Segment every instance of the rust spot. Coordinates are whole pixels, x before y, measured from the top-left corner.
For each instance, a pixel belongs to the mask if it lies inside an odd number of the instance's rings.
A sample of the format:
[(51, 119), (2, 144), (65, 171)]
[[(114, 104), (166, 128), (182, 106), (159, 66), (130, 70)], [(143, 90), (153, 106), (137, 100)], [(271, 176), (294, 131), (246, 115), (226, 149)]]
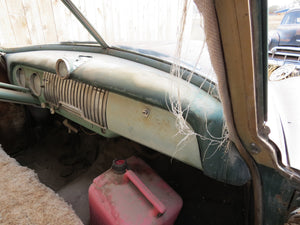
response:
[(275, 199), (281, 204), (286, 207), (288, 206), (288, 202), (287, 202), (283, 200), (281, 195), (277, 194), (276, 196), (275, 194)]
[(281, 195), (277, 194), (276, 196), (275, 194), (275, 198), (278, 200), (276, 201), (282, 202), (282, 198)]

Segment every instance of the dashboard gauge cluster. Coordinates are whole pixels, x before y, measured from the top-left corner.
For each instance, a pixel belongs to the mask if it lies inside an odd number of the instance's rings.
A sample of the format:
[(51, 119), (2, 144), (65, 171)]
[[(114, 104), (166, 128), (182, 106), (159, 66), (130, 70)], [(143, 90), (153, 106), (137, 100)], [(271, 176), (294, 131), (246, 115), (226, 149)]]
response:
[(14, 80), (16, 85), (26, 88), (29, 88), (35, 96), (41, 96), (43, 84), (42, 83), (42, 73), (39, 72), (35, 70), (28, 68), (25, 66), (19, 66), (14, 70), (15, 72), (13, 73), (15, 79), (12, 80)]
[(30, 82), (29, 84), (30, 88), (32, 91), (36, 96), (40, 96), (41, 94), (42, 89), (41, 84), (42, 86), (41, 81), (41, 79), (39, 75), (36, 73), (32, 73), (34, 74), (31, 74), (30, 78)]
[(19, 86), (25, 87), (26, 85), (26, 79), (25, 72), (23, 68), (18, 68), (16, 71), (16, 79)]

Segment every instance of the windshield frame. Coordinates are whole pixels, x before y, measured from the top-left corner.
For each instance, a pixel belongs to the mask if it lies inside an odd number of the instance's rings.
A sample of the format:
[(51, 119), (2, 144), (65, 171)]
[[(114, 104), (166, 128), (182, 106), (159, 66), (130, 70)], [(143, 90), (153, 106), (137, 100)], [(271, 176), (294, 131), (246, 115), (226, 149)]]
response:
[(101, 36), (91, 24), (75, 5), (73, 3), (71, 0), (61, 0), (62, 2), (71, 12), (86, 29), (100, 45), (104, 48), (108, 48), (109, 46), (104, 40)]

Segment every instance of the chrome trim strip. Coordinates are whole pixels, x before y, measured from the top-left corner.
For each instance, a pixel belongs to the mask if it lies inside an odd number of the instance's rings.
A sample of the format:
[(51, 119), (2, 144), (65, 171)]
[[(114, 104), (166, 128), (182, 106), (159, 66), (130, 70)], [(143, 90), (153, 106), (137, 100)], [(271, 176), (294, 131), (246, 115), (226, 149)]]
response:
[(91, 104), (91, 109), (90, 107), (91, 111), (92, 121), (96, 121), (96, 115), (95, 117), (96, 112), (95, 111), (97, 108), (95, 102), (97, 90), (97, 88), (95, 87), (92, 88)]
[(95, 100), (95, 117), (96, 123), (102, 124), (100, 122), (100, 121), (98, 112), (101, 111), (99, 106), (100, 96), (100, 90), (98, 89), (96, 93)]

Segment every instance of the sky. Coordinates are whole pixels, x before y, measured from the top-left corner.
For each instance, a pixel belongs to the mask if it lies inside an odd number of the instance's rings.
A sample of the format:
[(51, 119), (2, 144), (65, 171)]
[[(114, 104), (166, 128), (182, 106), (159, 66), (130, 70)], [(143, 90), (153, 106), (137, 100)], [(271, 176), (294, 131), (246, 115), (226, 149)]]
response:
[(268, 5), (269, 7), (273, 5), (277, 5), (282, 6), (283, 5), (287, 5), (293, 2), (295, 0), (283, 0), (285, 1), (281, 0), (268, 0)]

